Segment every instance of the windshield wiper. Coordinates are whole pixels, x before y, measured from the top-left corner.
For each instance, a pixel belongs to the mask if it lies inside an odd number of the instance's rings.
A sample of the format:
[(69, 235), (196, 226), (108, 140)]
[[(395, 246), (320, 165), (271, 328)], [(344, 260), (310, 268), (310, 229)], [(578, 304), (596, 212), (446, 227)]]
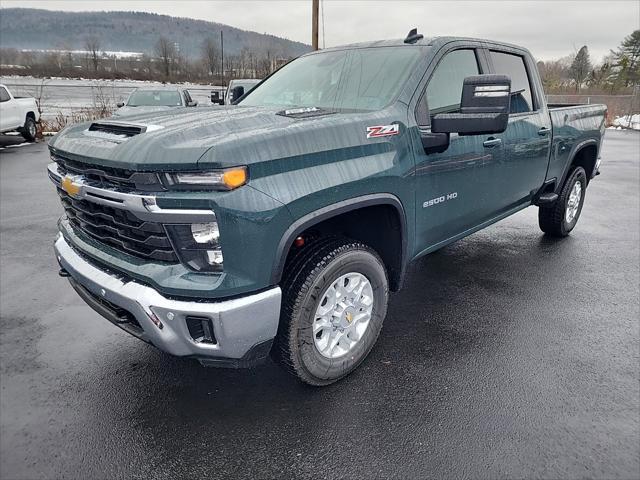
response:
[(288, 109), (280, 111), (275, 114), (279, 115), (294, 118), (303, 118), (321, 115), (337, 113), (338, 112), (334, 110), (330, 110), (319, 107), (295, 107), (297, 108)]

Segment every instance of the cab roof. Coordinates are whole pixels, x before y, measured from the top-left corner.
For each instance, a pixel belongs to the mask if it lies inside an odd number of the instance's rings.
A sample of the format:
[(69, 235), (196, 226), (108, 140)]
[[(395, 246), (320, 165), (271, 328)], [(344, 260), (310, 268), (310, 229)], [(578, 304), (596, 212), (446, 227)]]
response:
[(411, 43), (405, 43), (405, 38), (353, 43), (323, 49), (316, 52), (311, 52), (305, 55), (314, 54), (320, 52), (335, 51), (360, 48), (391, 47), (398, 47), (403, 46), (407, 47), (420, 46), (427, 46), (438, 47), (456, 41), (465, 41), (483, 43), (498, 45), (525, 50), (520, 46), (492, 40), (468, 37), (444, 36), (435, 36), (433, 37), (425, 37)]

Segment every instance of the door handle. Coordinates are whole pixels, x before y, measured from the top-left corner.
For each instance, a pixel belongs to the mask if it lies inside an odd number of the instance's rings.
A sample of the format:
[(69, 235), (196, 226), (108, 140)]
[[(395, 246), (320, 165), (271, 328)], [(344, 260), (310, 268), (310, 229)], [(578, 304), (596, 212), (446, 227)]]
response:
[(538, 132), (538, 135), (543, 136), (544, 136), (548, 135), (551, 131), (551, 129), (546, 127), (542, 127)]
[(503, 141), (499, 138), (490, 138), (483, 142), (483, 146), (486, 148), (493, 148), (501, 145)]

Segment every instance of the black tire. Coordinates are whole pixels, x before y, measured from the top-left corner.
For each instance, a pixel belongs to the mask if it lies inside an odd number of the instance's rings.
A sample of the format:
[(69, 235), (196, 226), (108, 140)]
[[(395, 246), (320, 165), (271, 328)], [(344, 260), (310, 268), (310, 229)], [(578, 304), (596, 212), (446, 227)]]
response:
[[(587, 179), (585, 171), (582, 167), (576, 167), (569, 175), (556, 202), (552, 205), (548, 207), (540, 207), (538, 216), (540, 229), (546, 234), (555, 237), (565, 237), (573, 230), (580, 216), (584, 202), (587, 184)], [(577, 211), (571, 222), (566, 222), (566, 212), (571, 192), (576, 182), (580, 182), (581, 186), (581, 196), (579, 202)]]
[[(346, 376), (364, 360), (374, 345), (380, 332), (386, 314), (389, 294), (387, 272), (378, 254), (365, 244), (347, 239), (332, 237), (321, 237), (298, 251), (288, 261), (282, 282), (283, 298), (279, 328), (272, 354), (273, 358), (289, 372), (305, 383), (315, 386), (328, 385)], [(361, 273), (370, 282), (373, 294), (373, 308), (371, 318), (365, 331), (349, 352), (338, 358), (327, 358), (320, 353), (314, 342), (312, 325), (317, 308), (323, 294), (340, 276), (351, 272)]]
[(35, 121), (32, 117), (28, 116), (25, 121), (25, 123), (20, 132), (24, 139), (29, 142), (35, 142), (37, 134), (37, 126)]

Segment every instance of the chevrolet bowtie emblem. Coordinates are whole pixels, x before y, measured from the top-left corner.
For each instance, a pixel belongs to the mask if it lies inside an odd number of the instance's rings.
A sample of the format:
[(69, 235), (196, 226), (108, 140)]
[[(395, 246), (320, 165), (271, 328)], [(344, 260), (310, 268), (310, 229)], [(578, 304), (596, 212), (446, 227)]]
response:
[(64, 176), (61, 181), (61, 188), (67, 193), (71, 196), (74, 197), (78, 195), (80, 191), (80, 185), (73, 182), (72, 178), (68, 176)]

